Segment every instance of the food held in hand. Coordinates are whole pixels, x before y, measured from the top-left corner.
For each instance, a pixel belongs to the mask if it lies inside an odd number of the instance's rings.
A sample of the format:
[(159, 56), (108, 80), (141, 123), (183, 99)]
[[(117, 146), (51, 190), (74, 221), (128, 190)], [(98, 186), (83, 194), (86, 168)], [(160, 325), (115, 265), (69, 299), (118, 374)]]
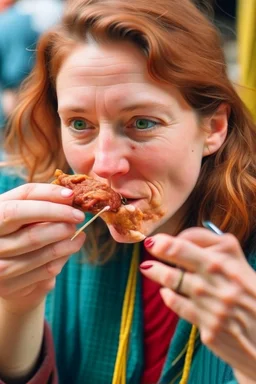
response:
[(69, 175), (64, 173), (60, 170), (56, 170), (55, 175), (56, 179), (52, 183), (74, 190), (74, 196), (73, 205), (78, 208), (86, 212), (91, 212), (96, 214), (106, 207), (110, 208), (100, 215), (109, 226), (112, 236), (113, 232), (117, 232), (118, 241), (131, 242), (140, 241), (144, 239), (145, 235), (140, 232), (141, 228), (141, 224), (144, 217), (143, 212), (139, 209), (130, 204), (126, 205), (122, 205), (124, 200), (121, 195), (110, 187), (105, 183), (83, 174), (79, 174)]
[(108, 206), (110, 207), (110, 211), (115, 212), (119, 209), (122, 203), (120, 194), (116, 192), (106, 184), (93, 178), (83, 174), (68, 175), (57, 169), (55, 172), (56, 179), (52, 183), (74, 190), (74, 197), (73, 204), (82, 210), (86, 212), (98, 213), (100, 211), (105, 207)]

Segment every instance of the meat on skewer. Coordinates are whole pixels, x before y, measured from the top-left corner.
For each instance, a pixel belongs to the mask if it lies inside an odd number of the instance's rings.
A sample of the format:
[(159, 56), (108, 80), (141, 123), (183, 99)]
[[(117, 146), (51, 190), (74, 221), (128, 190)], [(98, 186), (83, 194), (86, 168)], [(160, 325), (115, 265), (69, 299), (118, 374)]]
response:
[(120, 194), (116, 192), (110, 187), (106, 184), (86, 175), (80, 174), (69, 175), (62, 172), (62, 171), (58, 169), (55, 171), (55, 175), (56, 179), (52, 183), (74, 190), (74, 199), (73, 204), (82, 210), (86, 212), (98, 213), (100, 211), (105, 207), (108, 206), (110, 207), (109, 211), (117, 212), (120, 207), (122, 203), (122, 198)]
[(122, 196), (106, 184), (86, 175), (80, 174), (68, 175), (57, 169), (55, 173), (56, 178), (52, 183), (74, 190), (74, 196), (73, 205), (81, 210), (95, 214), (95, 217), (90, 220), (73, 235), (72, 240), (98, 216), (101, 215), (108, 225), (112, 225), (119, 234), (128, 238), (130, 242), (143, 240), (146, 237), (140, 232), (142, 220), (144, 216), (141, 210), (131, 205), (123, 205), (125, 200)]

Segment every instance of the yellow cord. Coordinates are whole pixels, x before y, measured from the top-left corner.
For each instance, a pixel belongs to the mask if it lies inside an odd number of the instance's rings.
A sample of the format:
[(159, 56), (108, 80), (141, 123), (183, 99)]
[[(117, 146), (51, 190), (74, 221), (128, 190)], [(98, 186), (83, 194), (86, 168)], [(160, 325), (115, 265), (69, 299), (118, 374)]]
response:
[(111, 384), (126, 384), (126, 374), (127, 354), (130, 332), (131, 328), (134, 309), (136, 292), (136, 284), (138, 271), (139, 259), (139, 245), (135, 244), (132, 255), (131, 264), (126, 287), (125, 294), (122, 311), (121, 322), (119, 337), (119, 343), (115, 365), (113, 379)]
[(197, 331), (197, 327), (194, 325), (193, 325), (191, 330), (188, 342), (187, 350), (183, 369), (183, 373), (180, 381), (179, 384), (187, 384), (188, 382), (190, 371), (192, 360), (194, 349)]
[[(131, 262), (127, 283), (125, 293), (122, 311), (121, 322), (119, 337), (119, 343), (113, 377), (112, 384), (126, 384), (126, 374), (127, 354), (131, 327), (134, 310), (136, 291), (136, 283), (138, 270), (139, 258), (139, 246), (137, 243), (134, 247)], [(185, 359), (183, 373), (179, 384), (187, 384), (188, 382), (195, 343), (197, 332), (197, 327), (193, 324), (189, 337)]]

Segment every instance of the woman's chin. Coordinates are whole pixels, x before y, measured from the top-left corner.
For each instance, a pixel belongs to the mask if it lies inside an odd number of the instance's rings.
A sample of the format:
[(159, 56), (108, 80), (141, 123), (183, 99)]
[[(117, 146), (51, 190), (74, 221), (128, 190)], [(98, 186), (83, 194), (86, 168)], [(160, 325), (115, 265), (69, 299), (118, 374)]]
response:
[(147, 237), (144, 234), (139, 231), (133, 230), (128, 230), (124, 233), (121, 233), (117, 231), (113, 225), (108, 225), (109, 230), (111, 235), (116, 242), (123, 243), (134, 243), (142, 241)]

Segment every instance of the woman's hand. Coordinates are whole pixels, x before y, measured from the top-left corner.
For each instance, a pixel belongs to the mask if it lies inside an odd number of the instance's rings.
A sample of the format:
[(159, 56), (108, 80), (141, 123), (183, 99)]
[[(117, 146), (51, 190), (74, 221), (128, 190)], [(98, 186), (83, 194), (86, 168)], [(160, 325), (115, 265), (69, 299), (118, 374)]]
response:
[[(247, 262), (240, 246), (235, 237), (229, 234), (217, 235), (208, 230), (201, 228), (192, 228), (182, 232), (176, 238), (163, 234), (159, 234), (145, 240), (145, 244), (152, 255), (168, 264), (175, 264), (178, 268), (156, 261), (149, 261), (141, 264), (141, 272), (146, 276), (159, 283), (164, 287), (160, 291), (165, 304), (183, 318), (199, 327), (202, 342), (234, 368), (251, 378), (256, 378), (256, 291), (256, 273)], [(186, 270), (181, 281), (181, 269)]]
[(70, 255), (78, 251), (84, 243), (85, 236), (82, 232), (74, 241), (70, 240), (76, 229), (75, 224), (84, 221), (84, 213), (72, 207), (73, 194), (71, 190), (50, 184), (27, 184), (0, 195), (0, 308), (15, 312), (25, 312), (40, 304), (49, 290), (55, 286), (55, 278), (60, 272)]

